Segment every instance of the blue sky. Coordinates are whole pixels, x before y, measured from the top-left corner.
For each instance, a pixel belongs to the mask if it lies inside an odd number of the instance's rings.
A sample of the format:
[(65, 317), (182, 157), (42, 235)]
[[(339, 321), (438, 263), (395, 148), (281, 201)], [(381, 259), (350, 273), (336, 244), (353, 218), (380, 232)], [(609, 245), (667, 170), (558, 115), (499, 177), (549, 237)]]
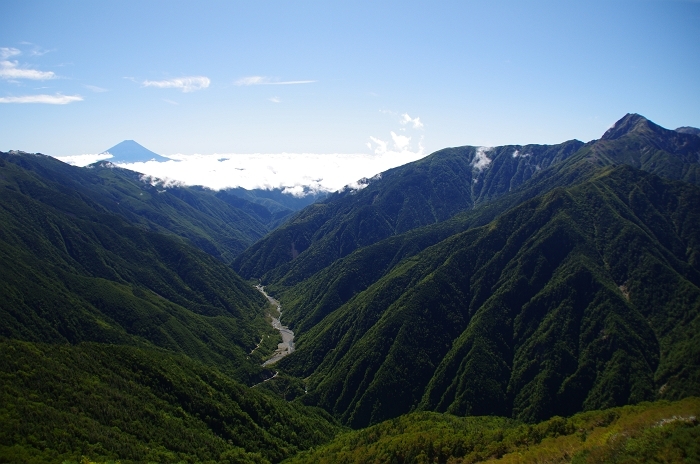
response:
[(670, 0), (389, 2), (365, 1), (253, 1), (199, 2), (117, 1), (0, 1), (0, 150), (16, 149), (59, 156), (98, 153), (125, 139), (133, 139), (159, 154), (268, 153), (375, 153), (385, 142), (389, 150), (428, 153), (447, 146), (555, 143), (574, 138), (585, 141), (600, 137), (607, 128), (627, 112), (638, 112), (667, 128), (700, 124), (700, 2)]

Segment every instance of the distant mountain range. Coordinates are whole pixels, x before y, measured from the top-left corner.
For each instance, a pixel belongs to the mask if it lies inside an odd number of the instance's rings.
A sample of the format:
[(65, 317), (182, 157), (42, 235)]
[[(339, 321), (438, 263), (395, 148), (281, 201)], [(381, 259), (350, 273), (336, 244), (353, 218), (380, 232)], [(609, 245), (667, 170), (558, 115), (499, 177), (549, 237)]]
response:
[[(473, 462), (514, 453), (542, 460), (639, 458), (672, 449), (691, 460), (699, 454), (700, 423), (682, 411), (697, 411), (698, 400), (685, 398), (700, 395), (700, 130), (690, 127), (668, 130), (636, 114), (627, 114), (596, 141), (542, 145), (449, 148), (364, 181), (362, 189), (340, 191), (323, 198), (294, 198), (277, 191), (172, 187), (114, 165), (110, 159), (80, 169), (44, 155), (0, 151), (0, 435), (0, 462), (114, 461), (133, 462), (279, 462), (287, 458), (319, 462), (376, 460), (394, 462)], [(269, 368), (260, 366), (276, 349), (279, 336), (268, 323), (272, 309), (253, 285), (260, 283), (283, 305), (283, 323), (294, 329), (296, 350)], [(129, 163), (156, 155), (130, 140), (114, 147)], [(371, 429), (339, 435), (340, 431), (374, 425)], [(630, 408), (621, 406), (659, 400)]]

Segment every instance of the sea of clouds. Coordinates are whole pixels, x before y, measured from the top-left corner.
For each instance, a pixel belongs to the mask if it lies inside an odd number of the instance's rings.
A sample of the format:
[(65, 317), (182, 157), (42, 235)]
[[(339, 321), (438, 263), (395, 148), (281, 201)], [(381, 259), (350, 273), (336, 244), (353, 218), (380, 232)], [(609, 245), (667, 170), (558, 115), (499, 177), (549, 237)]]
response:
[[(375, 176), (389, 169), (421, 159), (425, 154), (422, 135), (418, 140), (406, 134), (403, 127), (398, 133), (390, 132), (391, 139), (386, 141), (376, 137), (370, 137), (367, 146), (370, 153), (343, 154), (289, 153), (220, 154), (166, 155), (167, 161), (152, 161), (132, 163), (116, 163), (116, 166), (129, 169), (144, 174), (151, 183), (159, 179), (162, 185), (201, 185), (215, 190), (239, 187), (247, 189), (281, 189), (290, 194), (301, 196), (307, 193), (338, 191), (346, 187), (358, 189), (366, 185), (358, 181)], [(61, 161), (78, 166), (86, 166), (100, 160), (110, 160), (112, 155), (103, 153), (60, 157)], [(419, 119), (403, 114), (400, 123), (410, 128), (422, 129), (423, 125)]]

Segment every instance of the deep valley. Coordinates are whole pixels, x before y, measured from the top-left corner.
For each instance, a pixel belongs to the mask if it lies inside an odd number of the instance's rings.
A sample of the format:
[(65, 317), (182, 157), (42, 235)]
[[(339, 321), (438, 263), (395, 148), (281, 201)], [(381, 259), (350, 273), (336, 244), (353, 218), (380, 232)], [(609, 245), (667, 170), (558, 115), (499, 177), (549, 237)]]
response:
[(597, 140), (546, 145), (447, 148), (309, 203), (273, 192), (170, 186), (102, 161), (80, 169), (39, 153), (0, 153), (0, 462), (347, 462), (665, 462), (700, 462), (700, 129), (666, 129), (637, 114), (627, 114)]

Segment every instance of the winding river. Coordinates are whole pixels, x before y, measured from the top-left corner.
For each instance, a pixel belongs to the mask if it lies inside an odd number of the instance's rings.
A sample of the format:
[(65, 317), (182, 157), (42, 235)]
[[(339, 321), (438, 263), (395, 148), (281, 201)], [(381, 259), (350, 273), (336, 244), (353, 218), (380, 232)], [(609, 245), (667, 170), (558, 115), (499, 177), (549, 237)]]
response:
[(282, 325), (281, 322), (282, 312), (280, 303), (266, 293), (262, 285), (257, 285), (256, 289), (262, 293), (268, 300), (271, 303), (277, 308), (279, 315), (276, 319), (273, 317), (271, 323), (272, 327), (279, 331), (282, 338), (282, 342), (278, 344), (278, 347), (272, 357), (265, 361), (262, 365), (267, 366), (273, 364), (294, 351), (294, 333), (287, 327)]

